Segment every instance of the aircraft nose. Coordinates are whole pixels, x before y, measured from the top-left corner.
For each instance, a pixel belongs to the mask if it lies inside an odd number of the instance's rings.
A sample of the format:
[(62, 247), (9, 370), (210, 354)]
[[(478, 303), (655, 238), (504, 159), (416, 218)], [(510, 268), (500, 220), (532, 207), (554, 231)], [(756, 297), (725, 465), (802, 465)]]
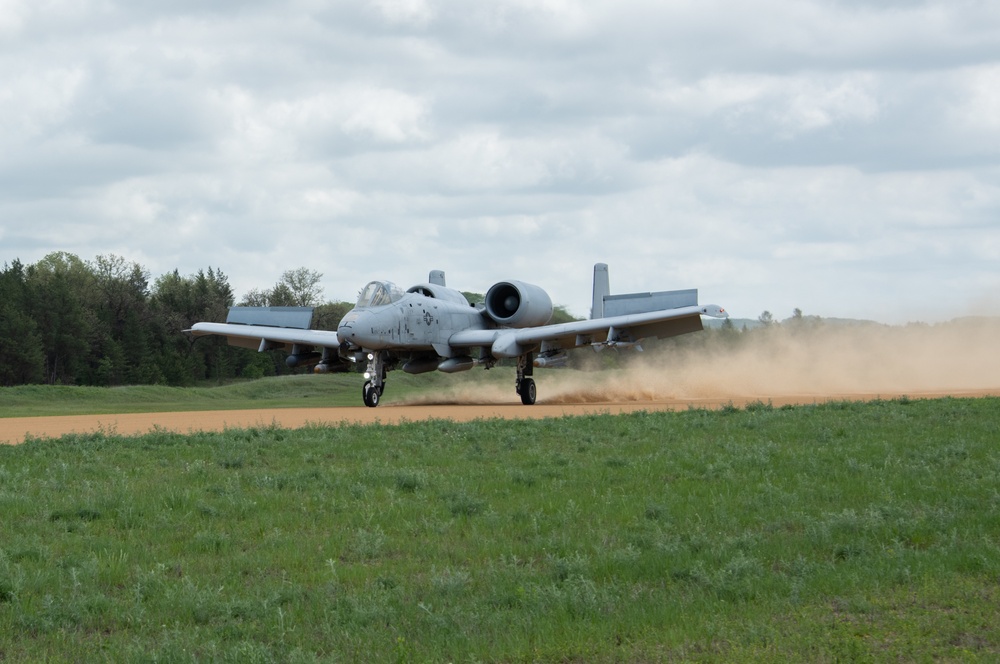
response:
[(372, 327), (371, 320), (372, 318), (370, 312), (352, 311), (347, 314), (341, 321), (337, 330), (338, 339), (342, 342), (346, 341), (356, 346), (367, 347), (367, 343), (370, 339), (370, 334)]
[(339, 323), (337, 330), (338, 339), (342, 342), (347, 341), (353, 341), (356, 337), (356, 323), (360, 312), (352, 311), (346, 314)]

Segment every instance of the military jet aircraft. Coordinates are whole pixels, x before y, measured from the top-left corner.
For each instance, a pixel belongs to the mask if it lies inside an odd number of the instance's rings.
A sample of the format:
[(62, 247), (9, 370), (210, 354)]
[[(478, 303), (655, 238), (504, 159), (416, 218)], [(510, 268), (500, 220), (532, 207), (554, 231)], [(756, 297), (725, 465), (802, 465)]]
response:
[(280, 349), (288, 351), (288, 366), (313, 366), (316, 373), (339, 372), (364, 367), (363, 401), (368, 407), (377, 407), (384, 391), (387, 371), (399, 368), (413, 375), (436, 370), (452, 374), (479, 365), (489, 369), (502, 359), (517, 359), (516, 392), (525, 406), (537, 400), (532, 368), (560, 366), (567, 361), (565, 350), (587, 346), (595, 349), (637, 346), (642, 338), (662, 338), (702, 330), (701, 316), (724, 318), (729, 315), (717, 305), (697, 305), (697, 289), (610, 295), (608, 265), (599, 262), (594, 269), (591, 319), (548, 325), (554, 309), (549, 295), (538, 286), (513, 280), (496, 283), (487, 292), (484, 303), (471, 305), (459, 291), (447, 287), (444, 271), (430, 271), (428, 282), (415, 285), (404, 291), (389, 281), (372, 281), (364, 287), (354, 308), (342, 318), (336, 331), (310, 330), (312, 309), (289, 307), (231, 307), (226, 323), (198, 322), (188, 331), (194, 335), (223, 335), (231, 344), (265, 351)]

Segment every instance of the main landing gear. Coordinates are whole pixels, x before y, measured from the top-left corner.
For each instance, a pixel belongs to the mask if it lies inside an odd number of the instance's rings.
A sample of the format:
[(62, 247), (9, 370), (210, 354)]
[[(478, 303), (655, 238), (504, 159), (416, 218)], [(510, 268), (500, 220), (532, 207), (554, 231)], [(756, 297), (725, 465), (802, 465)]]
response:
[(528, 353), (518, 358), (516, 389), (517, 394), (520, 396), (522, 404), (527, 405), (533, 405), (536, 400), (536, 387), (533, 378), (533, 360), (532, 353)]
[(385, 359), (381, 352), (376, 351), (368, 354), (368, 364), (364, 375), (366, 379), (363, 388), (363, 400), (365, 405), (373, 408), (378, 406), (383, 392), (386, 374)]

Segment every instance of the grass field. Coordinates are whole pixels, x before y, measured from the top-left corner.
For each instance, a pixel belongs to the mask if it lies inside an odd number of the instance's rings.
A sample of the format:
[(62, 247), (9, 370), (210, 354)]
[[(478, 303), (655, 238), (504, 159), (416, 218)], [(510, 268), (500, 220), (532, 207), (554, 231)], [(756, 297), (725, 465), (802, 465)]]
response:
[(97, 433), (0, 449), (0, 661), (297, 662), (336, 661), (996, 661), (1000, 650), (1000, 398), (831, 404), (778, 409), (759, 403), (743, 408), (531, 421), (424, 422), (397, 426), (314, 427), (293, 431), (265, 428), (183, 436), (160, 431), (132, 438)]

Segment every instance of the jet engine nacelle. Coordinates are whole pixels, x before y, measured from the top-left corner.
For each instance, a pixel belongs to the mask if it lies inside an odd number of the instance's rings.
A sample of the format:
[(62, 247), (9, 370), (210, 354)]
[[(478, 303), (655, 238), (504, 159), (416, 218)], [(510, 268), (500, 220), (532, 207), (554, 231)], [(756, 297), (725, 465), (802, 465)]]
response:
[(486, 312), (493, 321), (502, 325), (519, 328), (543, 325), (549, 321), (553, 312), (551, 299), (545, 291), (537, 286), (518, 281), (511, 280), (497, 283), (490, 288), (485, 297)]

